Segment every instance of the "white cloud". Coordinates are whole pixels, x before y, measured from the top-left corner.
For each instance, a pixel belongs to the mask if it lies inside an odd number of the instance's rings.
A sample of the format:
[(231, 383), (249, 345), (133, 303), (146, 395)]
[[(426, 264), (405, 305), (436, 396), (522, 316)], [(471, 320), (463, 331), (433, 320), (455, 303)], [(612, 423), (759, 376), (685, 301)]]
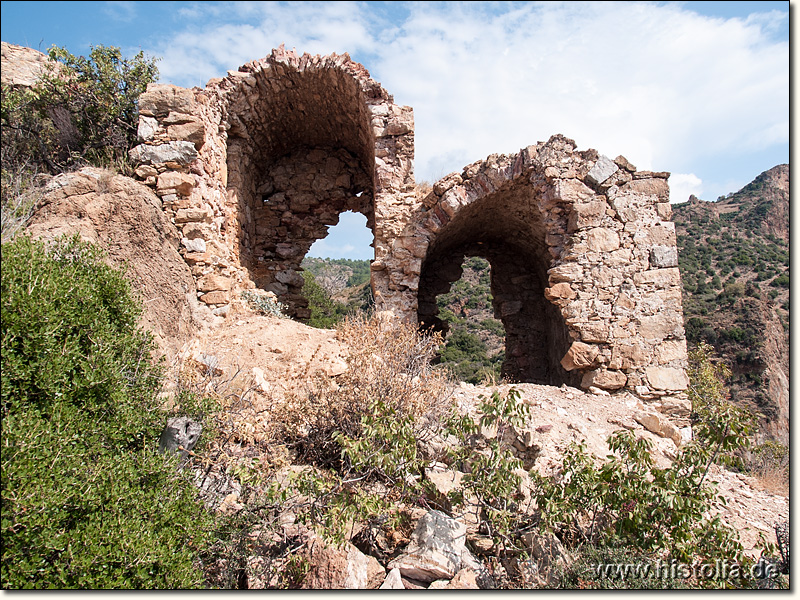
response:
[(136, 16), (136, 3), (132, 1), (108, 1), (103, 3), (103, 13), (113, 20), (124, 22), (132, 22)]
[(702, 199), (703, 187), (703, 181), (693, 173), (685, 174), (673, 173), (670, 177), (669, 181), (670, 193), (670, 203), (682, 203), (688, 201), (690, 195), (694, 195)]
[(264, 55), (281, 43), (312, 53), (349, 52), (363, 63), (399, 103), (414, 106), (416, 125), (416, 172), (419, 179), (433, 180), (493, 152), (512, 152), (559, 132), (576, 140), (580, 149), (592, 147), (609, 156), (624, 155), (639, 168), (703, 174), (700, 165), (787, 143), (789, 132), (789, 42), (774, 40), (773, 32), (785, 23), (789, 13), (772, 12), (741, 19), (709, 18), (674, 4), (620, 2), (468, 3), (408, 3), (408, 18), (389, 23), (367, 3), (292, 3), (238, 3), (185, 5), (188, 26), (151, 53), (164, 57), (159, 64), (163, 79), (183, 85), (202, 85), (210, 78)]
[(593, 147), (612, 157), (622, 153), (641, 169), (674, 170), (691, 167), (693, 161), (743, 145), (759, 147), (788, 141), (788, 44), (769, 42), (758, 21), (709, 19), (673, 6), (623, 3), (534, 3), (501, 15), (488, 15), (479, 7), (448, 3), (434, 11), (427, 5), (418, 5), (395, 38), (380, 49), (375, 72), (398, 100), (415, 108), (417, 172), (419, 177), (431, 179), (495, 151), (510, 152), (559, 132), (575, 139), (580, 148)]
[(376, 44), (369, 30), (369, 18), (359, 13), (357, 5), (349, 2), (313, 3), (234, 3), (219, 5), (202, 3), (183, 7), (187, 20), (213, 23), (204, 25), (193, 25), (154, 48), (151, 53), (161, 57), (159, 68), (162, 80), (182, 85), (203, 85), (212, 77), (221, 76), (228, 70), (234, 70), (246, 62), (268, 55), (272, 49), (283, 43), (289, 48), (296, 47), (299, 52), (319, 53), (368, 51)]

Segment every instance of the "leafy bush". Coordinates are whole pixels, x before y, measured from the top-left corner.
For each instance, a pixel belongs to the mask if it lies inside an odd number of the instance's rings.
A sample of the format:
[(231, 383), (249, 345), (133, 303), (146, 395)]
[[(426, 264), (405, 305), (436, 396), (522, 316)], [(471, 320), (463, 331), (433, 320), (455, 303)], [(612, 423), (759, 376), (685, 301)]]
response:
[[(752, 415), (727, 401), (724, 385), (726, 367), (713, 361), (710, 347), (702, 343), (690, 356), (690, 379), (689, 396), (693, 403), (693, 439), (683, 447), (669, 468), (656, 468), (651, 453), (651, 442), (628, 431), (616, 431), (606, 440), (613, 454), (598, 464), (598, 459), (587, 453), (584, 444), (571, 444), (564, 455), (562, 471), (557, 479), (537, 477), (536, 501), (542, 512), (542, 528), (554, 531), (573, 547), (588, 545), (600, 548), (629, 547), (655, 558), (673, 559), (689, 564), (696, 561), (711, 562), (718, 559), (750, 564), (736, 535), (718, 517), (709, 514), (713, 502), (723, 500), (706, 480), (711, 465), (718, 461), (732, 466), (748, 446), (753, 427)], [(750, 585), (751, 581), (710, 582), (722, 585)], [(740, 573), (745, 577), (749, 571), (743, 568)]]
[(136, 327), (140, 310), (122, 273), (105, 264), (102, 252), (77, 238), (63, 239), (48, 247), (25, 236), (3, 246), (2, 275), (2, 501), (2, 584), (4, 588), (55, 588), (188, 587), (202, 584), (202, 575), (195, 565), (198, 550), (204, 546), (210, 522), (191, 485), (176, 468), (176, 461), (157, 454), (157, 440), (165, 420), (157, 398), (160, 370), (150, 362), (151, 338)]
[(311, 271), (306, 270), (301, 273), (304, 280), (304, 284), (302, 290), (302, 294), (309, 302), (308, 306), (311, 311), (311, 315), (308, 320), (307, 324), (313, 327), (320, 328), (332, 328), (343, 319), (347, 311), (347, 307), (341, 303), (333, 301), (327, 291), (320, 286), (315, 277)]
[(136, 141), (138, 117), (138, 96), (159, 76), (154, 59), (147, 59), (141, 51), (133, 59), (123, 58), (119, 47), (93, 46), (89, 57), (74, 56), (65, 49), (53, 46), (48, 57), (57, 64), (31, 89), (3, 87), (3, 107), (2, 111), (3, 145), (9, 144), (9, 151), (4, 153), (4, 168), (32, 157), (52, 173), (88, 163), (103, 167), (117, 160), (125, 160), (129, 149)]

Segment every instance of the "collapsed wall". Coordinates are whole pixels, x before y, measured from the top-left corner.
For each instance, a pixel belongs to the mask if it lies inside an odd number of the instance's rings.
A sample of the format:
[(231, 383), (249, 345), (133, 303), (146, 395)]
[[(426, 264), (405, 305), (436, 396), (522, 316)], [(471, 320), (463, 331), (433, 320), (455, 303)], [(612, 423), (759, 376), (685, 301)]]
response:
[(413, 171), (413, 117), (411, 108), (395, 105), (391, 96), (348, 56), (299, 56), (282, 48), (198, 89), (153, 84), (140, 99), (140, 144), (131, 153), (137, 175), (156, 190), (167, 213), (182, 231), (181, 252), (197, 282), (199, 299), (223, 316), (237, 291), (256, 287), (274, 292), (296, 319), (308, 317), (299, 265), (308, 250), (346, 210), (363, 213), (373, 233), (372, 285), (378, 310), (434, 329), (444, 327), (437, 315), (436, 298), (458, 279), (464, 256), (482, 256), (491, 263), (494, 311), (507, 330), (504, 375), (511, 380), (631, 391), (644, 398), (679, 397), (688, 384), (675, 230), (672, 224), (666, 173), (639, 172), (622, 156), (612, 161), (593, 150), (577, 151), (574, 142), (559, 135), (509, 156), (492, 155), (438, 181), (426, 198), (416, 198)]

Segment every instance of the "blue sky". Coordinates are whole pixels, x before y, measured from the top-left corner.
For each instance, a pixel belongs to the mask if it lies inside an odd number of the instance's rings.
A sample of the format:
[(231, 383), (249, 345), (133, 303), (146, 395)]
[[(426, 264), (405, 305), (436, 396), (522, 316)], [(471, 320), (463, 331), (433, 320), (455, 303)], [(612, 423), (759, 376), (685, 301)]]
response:
[[(418, 180), (433, 181), (493, 152), (511, 153), (558, 132), (575, 139), (580, 149), (594, 148), (611, 157), (623, 154), (640, 169), (671, 171), (672, 201), (683, 202), (692, 193), (708, 201), (739, 189), (764, 170), (789, 161), (789, 2), (110, 2), (3, 2), (0, 22), (1, 40), (44, 50), (54, 44), (67, 47), (74, 54), (87, 54), (92, 45), (116, 45), (129, 55), (141, 50), (160, 59), (161, 81), (184, 86), (200, 85), (282, 44), (312, 53), (349, 52), (401, 103), (414, 107), (416, 124), (416, 172)], [(370, 236), (360, 215), (344, 214), (341, 225), (313, 247), (312, 255), (371, 258)]]

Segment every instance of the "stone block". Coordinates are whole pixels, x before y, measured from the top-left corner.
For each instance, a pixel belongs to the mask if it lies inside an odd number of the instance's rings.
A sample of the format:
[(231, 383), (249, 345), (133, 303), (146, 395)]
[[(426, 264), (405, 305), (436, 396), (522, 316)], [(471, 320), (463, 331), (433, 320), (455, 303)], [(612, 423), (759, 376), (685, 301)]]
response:
[(544, 290), (545, 297), (552, 302), (565, 299), (568, 300), (575, 298), (577, 296), (576, 292), (572, 289), (569, 283), (564, 282), (562, 283), (558, 283)]
[(157, 192), (161, 195), (173, 193), (184, 196), (189, 196), (195, 185), (195, 181), (193, 176), (179, 172), (171, 171), (167, 171), (158, 176), (157, 185)]
[(568, 371), (585, 368), (593, 365), (599, 354), (599, 349), (597, 346), (575, 341), (560, 362), (563, 368)]
[(675, 360), (685, 360), (687, 357), (687, 349), (686, 340), (668, 340), (659, 345), (657, 349), (658, 360), (659, 364), (666, 364)]
[(655, 205), (657, 214), (661, 219), (665, 221), (669, 221), (672, 217), (672, 205), (668, 202), (660, 202)]
[(677, 247), (673, 246), (657, 246), (650, 249), (649, 260), (651, 269), (656, 269), (674, 267), (678, 267), (678, 256)]
[(174, 163), (180, 166), (187, 165), (192, 162), (197, 158), (197, 151), (193, 142), (181, 141), (171, 141), (167, 143), (155, 145), (142, 144), (133, 148), (129, 154), (132, 161), (137, 164), (161, 164)]
[(646, 374), (648, 381), (653, 388), (660, 390), (680, 391), (688, 388), (689, 381), (684, 369), (667, 367), (650, 367), (646, 369)]
[(567, 262), (548, 270), (550, 284), (553, 284), (561, 282), (577, 282), (582, 280), (583, 276), (583, 268), (580, 264), (573, 262)]
[(197, 149), (201, 148), (205, 139), (205, 127), (201, 121), (197, 120), (190, 122), (167, 126), (167, 135), (174, 140), (182, 140), (192, 142)]
[(208, 292), (217, 291), (227, 291), (231, 289), (231, 280), (227, 277), (212, 273), (201, 278), (197, 283), (197, 287), (198, 291)]
[(612, 349), (612, 355), (609, 367), (616, 369), (629, 369), (643, 366), (651, 362), (648, 355), (638, 342), (618, 342)]
[(655, 316), (641, 317), (640, 322), (639, 333), (644, 339), (655, 340), (663, 340), (674, 332), (675, 324), (665, 314), (653, 315)]
[(622, 372), (613, 370), (597, 369), (584, 374), (581, 383), (581, 387), (585, 389), (592, 387), (596, 387), (607, 390), (614, 390), (623, 388), (627, 381), (627, 376)]
[(323, 546), (319, 543), (314, 543), (311, 548), (310, 559), (310, 569), (303, 581), (302, 588), (307, 589), (377, 589), (385, 579), (386, 571), (375, 558), (364, 554), (350, 543), (346, 543), (345, 548), (338, 548), (331, 546)]
[(555, 200), (560, 200), (569, 203), (575, 204), (584, 202), (595, 196), (594, 192), (579, 180), (575, 179), (563, 179), (557, 181), (553, 188), (553, 196)]
[(587, 203), (575, 204), (569, 218), (568, 227), (568, 231), (572, 232), (590, 227), (596, 227), (600, 226), (606, 210), (607, 204), (603, 201), (592, 201)]
[(151, 141), (154, 139), (159, 126), (158, 122), (155, 118), (144, 116), (140, 116), (137, 132), (137, 137), (140, 142), (146, 142)]
[(200, 296), (199, 300), (207, 304), (216, 305), (220, 304), (224, 304), (228, 303), (229, 299), (229, 293), (225, 291), (212, 291)]
[(595, 228), (588, 231), (586, 240), (587, 250), (598, 252), (610, 252), (616, 250), (620, 247), (620, 239), (618, 233), (613, 230), (605, 228)]
[(206, 253), (207, 247), (205, 240), (201, 238), (190, 239), (185, 237), (181, 239), (181, 243), (186, 249), (190, 253), (198, 253), (202, 254)]
[(659, 289), (663, 289), (672, 286), (680, 286), (680, 274), (677, 267), (671, 267), (660, 269), (652, 269), (634, 274), (634, 283), (637, 285), (650, 284)]
[(600, 156), (596, 163), (586, 175), (586, 180), (594, 184), (601, 184), (619, 170), (619, 168), (612, 160), (605, 156)]
[(178, 224), (193, 222), (210, 222), (211, 218), (210, 212), (204, 208), (187, 208), (185, 209), (180, 209), (176, 211), (175, 219), (175, 223)]
[(196, 108), (196, 101), (192, 90), (168, 84), (151, 84), (147, 85), (147, 90), (140, 96), (138, 101), (140, 114), (150, 117), (166, 116), (171, 112), (192, 114)]
[(586, 342), (603, 343), (608, 342), (609, 338), (609, 327), (607, 323), (603, 321), (591, 321), (593, 322), (577, 323), (574, 327), (580, 331), (582, 341)]

